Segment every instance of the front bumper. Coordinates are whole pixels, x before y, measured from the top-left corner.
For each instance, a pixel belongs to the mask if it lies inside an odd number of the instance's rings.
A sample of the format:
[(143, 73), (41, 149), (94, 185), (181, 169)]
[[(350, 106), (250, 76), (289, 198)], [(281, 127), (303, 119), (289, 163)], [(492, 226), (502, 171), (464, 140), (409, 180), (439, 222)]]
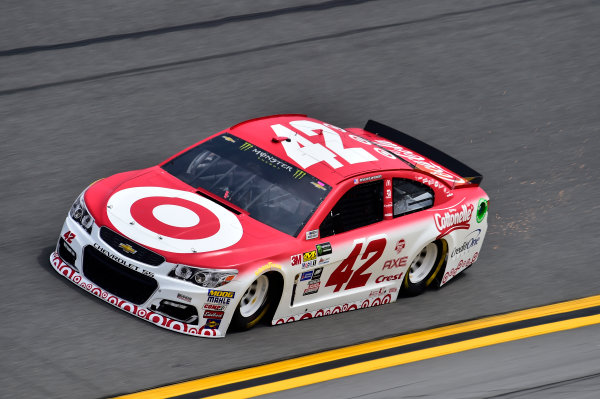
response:
[[(236, 305), (233, 301), (229, 305), (221, 306), (222, 311), (215, 313), (222, 318), (218, 320), (203, 318), (208, 313), (216, 314), (205, 309), (215, 306), (209, 297), (210, 290), (166, 276), (174, 265), (165, 261), (161, 266), (153, 267), (131, 259), (125, 258), (100, 238), (99, 227), (94, 224), (91, 235), (86, 232), (74, 221), (67, 217), (63, 226), (56, 251), (51, 254), (50, 263), (57, 272), (76, 285), (108, 303), (126, 312), (164, 328), (184, 334), (215, 338), (224, 337)], [(192, 322), (187, 322), (168, 316), (162, 307), (164, 303), (172, 304), (177, 303), (195, 307), (198, 317)], [(113, 274), (103, 279), (101, 270), (95, 270), (89, 266), (106, 261), (101, 267), (108, 267), (107, 271)], [(231, 283), (222, 289), (229, 291), (238, 284)], [(138, 284), (131, 292), (126, 289), (134, 283)], [(120, 277), (124, 278), (122, 283), (114, 283)], [(235, 295), (236, 301), (240, 295)]]

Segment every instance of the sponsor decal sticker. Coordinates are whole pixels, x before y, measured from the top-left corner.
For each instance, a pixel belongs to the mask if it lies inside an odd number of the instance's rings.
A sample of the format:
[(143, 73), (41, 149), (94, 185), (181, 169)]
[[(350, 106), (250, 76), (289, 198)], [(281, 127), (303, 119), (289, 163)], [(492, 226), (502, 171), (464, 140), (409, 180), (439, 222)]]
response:
[(408, 257), (405, 256), (400, 258), (387, 260), (384, 264), (382, 268), (382, 270), (397, 268), (403, 267), (406, 266)]
[(330, 243), (328, 242), (324, 242), (326, 243), (317, 244), (316, 247), (317, 255), (320, 256), (328, 255), (332, 253), (332, 247)]
[(219, 319), (208, 319), (206, 323), (205, 327), (211, 329), (216, 329), (219, 327), (221, 320)]
[(293, 175), (293, 178), (296, 179), (302, 179), (307, 173), (297, 168)]
[(312, 271), (307, 271), (302, 273), (300, 280), (300, 281), (311, 280), (313, 275), (313, 271), (311, 270)]
[(403, 273), (402, 273), (394, 275), (388, 276), (386, 276), (382, 275), (377, 277), (375, 281), (375, 283), (383, 283), (381, 282), (400, 280), (402, 279)]
[(313, 273), (313, 277), (311, 277), (315, 280), (320, 279), (320, 278), (322, 274), (323, 268), (316, 268), (318, 269), (314, 269)]
[(318, 292), (320, 285), (320, 281), (311, 280), (308, 285), (307, 289), (304, 290), (303, 295), (304, 296), (313, 294)]
[(177, 298), (183, 300), (187, 302), (191, 302), (192, 298), (190, 296), (179, 293), (177, 293)]
[(311, 230), (306, 232), (306, 238), (307, 240), (314, 239), (318, 238), (319, 234), (319, 230)]
[(464, 204), (459, 208), (453, 207), (442, 214), (438, 213), (433, 214), (436, 227), (440, 233), (437, 238), (439, 239), (453, 231), (460, 229), (470, 229), (470, 221), (474, 208), (473, 204), (465, 205)]
[(282, 269), (281, 265), (272, 262), (268, 262), (268, 263), (262, 266), (257, 270), (255, 271), (255, 275), (258, 275), (264, 272), (265, 271), (273, 269), (277, 269), (281, 270)]
[(235, 293), (230, 291), (225, 291), (209, 290), (209, 294), (207, 298), (207, 302), (212, 303), (226, 305), (230, 304), (231, 299), (235, 297)]
[(229, 136), (225, 135), (223, 135), (222, 138), (229, 142), (235, 143), (236, 141), (236, 140)]
[(330, 258), (328, 257), (320, 257), (318, 261), (318, 265), (325, 265), (329, 263), (330, 262)]
[[(210, 200), (189, 191), (158, 187), (130, 187), (116, 192), (108, 199), (106, 210), (109, 220), (121, 234), (141, 244), (154, 249), (177, 253), (202, 253), (227, 248), (238, 242), (242, 238), (243, 229), (236, 215)], [(194, 228), (203, 225), (202, 229)]]
[(312, 260), (316, 260), (317, 256), (317, 251), (315, 250), (311, 250), (313, 251), (304, 252), (303, 255), (303, 262), (311, 261)]
[(205, 303), (203, 307), (203, 309), (217, 311), (221, 311), (225, 310), (226, 306), (227, 305), (216, 305), (218, 304)]
[(453, 249), (451, 253), (451, 258), (477, 245), (480, 241), (480, 237), (481, 229), (477, 229), (465, 236), (465, 241), (460, 245)]
[(245, 151), (249, 150), (254, 147), (253, 145), (247, 142), (243, 142), (245, 143), (240, 146), (240, 150)]
[(212, 290), (213, 289), (209, 290), (209, 296), (220, 297), (230, 298), (234, 298), (235, 296), (235, 292), (229, 291), (224, 291)]
[(316, 266), (317, 262), (316, 260), (310, 260), (312, 261), (304, 262), (302, 264), (302, 269), (311, 267)]
[(380, 175), (371, 176), (354, 179), (354, 184), (357, 184), (371, 181), (381, 179), (382, 177), (381, 173)]
[(385, 295), (387, 292), (388, 291), (384, 288), (379, 288), (381, 289), (371, 291), (369, 295), (369, 297), (380, 296)]
[(221, 311), (205, 310), (203, 316), (204, 318), (209, 319), (222, 319), (225, 312)]
[(473, 256), (473, 257), (468, 259), (462, 260), (459, 261), (458, 265), (449, 271), (446, 272), (442, 280), (442, 284), (444, 284), (463, 270), (474, 263), (477, 259), (479, 254), (477, 251)]
[(327, 190), (323, 183), (319, 181), (320, 182), (310, 182), (313, 186), (324, 191), (326, 191)]
[(295, 266), (301, 264), (302, 262), (302, 254), (299, 254), (291, 256), (291, 266)]
[(406, 244), (404, 239), (400, 239), (402, 240), (399, 240), (395, 247), (395, 250), (397, 254), (400, 254), (404, 248), (405, 248)]
[(125, 252), (129, 254), (133, 254), (137, 253), (137, 249), (136, 251), (130, 244), (123, 243), (119, 243), (119, 245), (118, 246)]

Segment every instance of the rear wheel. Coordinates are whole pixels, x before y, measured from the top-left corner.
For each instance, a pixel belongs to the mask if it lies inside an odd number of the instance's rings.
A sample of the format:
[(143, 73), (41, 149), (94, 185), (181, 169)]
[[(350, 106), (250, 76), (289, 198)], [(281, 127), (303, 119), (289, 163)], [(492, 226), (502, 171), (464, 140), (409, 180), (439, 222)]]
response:
[(248, 330), (258, 323), (265, 315), (269, 309), (270, 304), (269, 287), (269, 278), (265, 275), (261, 275), (250, 285), (243, 295), (234, 314), (232, 321), (232, 327), (238, 330)]
[(441, 242), (435, 241), (422, 248), (420, 252), (416, 255), (406, 273), (403, 283), (402, 291), (405, 295), (412, 296), (421, 294), (434, 279), (441, 268), (444, 261), (446, 249), (445, 242)]

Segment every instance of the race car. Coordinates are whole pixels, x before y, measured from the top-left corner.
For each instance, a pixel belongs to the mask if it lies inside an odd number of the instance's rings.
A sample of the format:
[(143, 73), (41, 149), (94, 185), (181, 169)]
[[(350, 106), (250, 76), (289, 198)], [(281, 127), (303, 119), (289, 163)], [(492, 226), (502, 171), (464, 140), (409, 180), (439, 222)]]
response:
[(224, 337), (228, 330), (247, 330), (260, 322), (274, 325), (392, 303), (401, 295), (418, 295), (430, 287), (440, 287), (477, 261), (487, 229), (488, 196), (480, 186), (482, 176), (461, 162), (411, 136), (370, 119), (364, 128), (345, 129), (299, 114), (266, 116), (246, 121), (202, 140), (158, 165), (145, 169), (117, 174), (94, 182), (77, 197), (66, 218), (51, 263), (57, 272), (85, 290), (124, 311), (167, 329), (195, 336)]

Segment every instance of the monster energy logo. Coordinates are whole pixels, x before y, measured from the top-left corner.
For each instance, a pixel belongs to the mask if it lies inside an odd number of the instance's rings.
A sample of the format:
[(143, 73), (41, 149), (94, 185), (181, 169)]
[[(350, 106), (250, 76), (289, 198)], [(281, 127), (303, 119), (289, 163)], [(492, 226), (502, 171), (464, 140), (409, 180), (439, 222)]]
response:
[(293, 175), (293, 178), (298, 179), (302, 179), (306, 174), (307, 173), (301, 170), (297, 169)]
[(246, 151), (254, 147), (253, 145), (247, 142), (246, 142), (240, 146), (240, 150), (245, 151)]

